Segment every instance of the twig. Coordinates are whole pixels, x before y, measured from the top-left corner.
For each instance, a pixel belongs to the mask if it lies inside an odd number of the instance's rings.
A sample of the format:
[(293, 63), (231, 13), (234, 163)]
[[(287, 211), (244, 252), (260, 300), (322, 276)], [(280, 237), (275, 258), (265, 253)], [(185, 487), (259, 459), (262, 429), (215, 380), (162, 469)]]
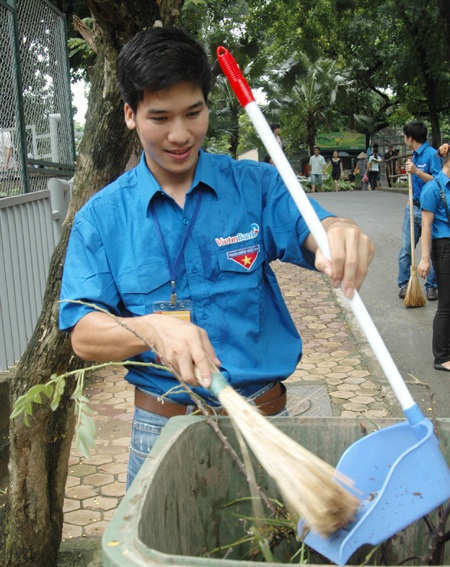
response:
[(171, 372), (189, 394), (194, 403), (205, 417), (207, 422), (212, 428), (224, 446), (225, 449), (230, 455), (236, 463), (239, 469), (248, 482), (252, 484), (257, 491), (262, 500), (266, 506), (271, 512), (276, 513), (276, 509), (266, 494), (247, 471), (244, 464), (236, 452), (230, 444), (227, 438), (219, 428), (216, 420), (211, 418), (211, 414), (205, 406), (195, 394), (192, 390), (183, 380), (181, 376), (171, 365), (166, 362), (157, 350), (155, 346), (151, 344), (140, 334), (118, 319), (115, 315), (100, 307), (94, 304), (76, 300), (63, 300), (61, 301), (81, 304), (95, 309), (106, 314), (115, 320), (117, 324), (121, 326), (130, 332), (141, 341), (161, 359), (166, 364), (163, 366)]

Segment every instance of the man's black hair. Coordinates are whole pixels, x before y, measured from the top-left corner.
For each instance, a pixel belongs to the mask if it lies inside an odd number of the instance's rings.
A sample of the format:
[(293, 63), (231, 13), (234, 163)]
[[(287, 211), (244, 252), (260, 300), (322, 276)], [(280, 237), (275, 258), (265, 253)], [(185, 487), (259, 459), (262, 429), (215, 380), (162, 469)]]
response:
[(122, 97), (135, 113), (139, 102), (143, 100), (145, 92), (155, 93), (168, 90), (178, 85), (185, 83), (201, 89), (206, 102), (210, 91), (212, 77), (211, 68), (204, 50), (201, 44), (182, 30), (174, 27), (149, 28), (140, 32), (123, 47), (119, 55), (117, 63), (117, 74)]
[(280, 128), (280, 123), (272, 123), (270, 127), (271, 127), (272, 133), (275, 129)]
[(406, 124), (403, 129), (403, 132), (406, 137), (410, 137), (417, 142), (422, 144), (427, 141), (427, 128), (423, 122), (417, 120), (413, 120)]

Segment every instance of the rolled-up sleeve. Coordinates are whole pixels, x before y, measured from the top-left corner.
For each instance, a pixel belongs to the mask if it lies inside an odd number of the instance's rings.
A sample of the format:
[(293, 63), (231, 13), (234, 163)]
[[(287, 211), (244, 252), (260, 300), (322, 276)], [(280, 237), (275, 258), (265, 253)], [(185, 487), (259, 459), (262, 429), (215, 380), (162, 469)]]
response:
[[(119, 295), (110, 270), (103, 243), (96, 229), (85, 219), (81, 218), (76, 219), (70, 237), (64, 266), (60, 298), (59, 321), (60, 330), (70, 331), (80, 319), (88, 313), (95, 310), (94, 305), (107, 310), (112, 313), (118, 314)], [(74, 301), (92, 304), (91, 306), (78, 303), (73, 303)]]

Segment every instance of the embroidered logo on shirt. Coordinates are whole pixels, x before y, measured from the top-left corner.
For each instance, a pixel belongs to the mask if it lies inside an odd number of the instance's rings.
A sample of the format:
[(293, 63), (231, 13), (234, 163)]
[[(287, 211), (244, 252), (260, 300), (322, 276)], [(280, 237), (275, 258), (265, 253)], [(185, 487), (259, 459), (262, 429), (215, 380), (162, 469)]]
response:
[(258, 236), (260, 228), (258, 224), (252, 222), (249, 232), (245, 233), (238, 233), (237, 235), (217, 238), (215, 239), (216, 243), (219, 247), (244, 241), (256, 238)]
[(241, 249), (227, 252), (227, 258), (237, 263), (243, 267), (248, 270), (251, 268), (257, 257), (260, 250), (259, 244), (254, 246), (248, 247)]

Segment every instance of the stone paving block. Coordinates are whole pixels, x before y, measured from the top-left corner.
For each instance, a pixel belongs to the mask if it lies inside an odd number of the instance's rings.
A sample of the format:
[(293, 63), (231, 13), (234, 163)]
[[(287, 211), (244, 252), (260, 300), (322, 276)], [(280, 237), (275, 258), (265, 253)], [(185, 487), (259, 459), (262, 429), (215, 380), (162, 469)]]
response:
[(333, 398), (347, 399), (354, 398), (355, 396), (354, 392), (344, 391), (334, 391), (330, 393), (330, 396)]
[(109, 510), (117, 507), (119, 502), (118, 498), (101, 496), (97, 496), (92, 498), (84, 500), (83, 505), (85, 509), (94, 509)]
[(107, 496), (112, 496), (121, 497), (124, 495), (125, 491), (125, 481), (121, 482), (116, 482), (106, 485), (102, 486), (100, 490), (101, 494)]
[(65, 514), (72, 511), (77, 510), (81, 508), (81, 503), (79, 500), (66, 498), (64, 500), (64, 504), (63, 508), (64, 514)]
[(92, 454), (91, 456), (87, 457), (84, 458), (84, 463), (94, 465), (94, 466), (103, 465), (110, 462), (113, 462), (113, 456)]
[[(117, 475), (126, 472), (127, 468), (127, 462), (119, 463), (121, 462), (112, 462), (114, 463), (109, 463), (101, 466), (99, 470), (108, 474)], [(128, 450), (125, 454), (126, 454), (128, 458)]]
[(77, 526), (66, 522), (63, 526), (62, 535), (62, 540), (64, 541), (70, 539), (81, 537), (83, 534), (83, 530), (81, 526)]
[(74, 487), (80, 485), (81, 481), (79, 477), (71, 476), (69, 475), (66, 482), (66, 487), (69, 488)]
[(101, 519), (101, 515), (99, 511), (81, 509), (71, 512), (69, 512), (64, 516), (65, 522), (76, 525), (80, 526), (84, 526), (99, 520)]
[(362, 385), (365, 381), (365, 379), (364, 378), (360, 378), (353, 376), (349, 376), (349, 378), (345, 381), (348, 383), (359, 385)]
[(110, 474), (96, 473), (83, 477), (83, 483), (85, 484), (94, 486), (99, 487), (114, 482), (114, 477)]
[(94, 496), (98, 494), (98, 489), (91, 486), (83, 485), (66, 489), (66, 497), (76, 499), (83, 500)]
[(83, 532), (86, 537), (94, 537), (99, 536), (103, 534), (107, 526), (108, 522), (104, 521), (100, 521), (98, 522), (92, 523), (88, 525), (87, 525), (83, 528)]
[(343, 403), (343, 408), (346, 410), (354, 412), (367, 412), (368, 408), (367, 405), (355, 403), (354, 403), (352, 399), (352, 402), (347, 404), (348, 403)]
[(359, 396), (355, 396), (352, 401), (355, 403), (359, 403), (363, 404), (368, 405), (376, 401), (375, 400), (373, 397), (363, 396), (357, 395)]
[(95, 466), (90, 465), (80, 462), (80, 463), (76, 465), (69, 468), (69, 475), (73, 477), (83, 477), (94, 473), (96, 470)]
[(355, 391), (359, 391), (359, 390), (358, 386), (353, 384), (343, 383), (337, 387), (337, 390), (342, 391), (350, 391), (354, 392)]

